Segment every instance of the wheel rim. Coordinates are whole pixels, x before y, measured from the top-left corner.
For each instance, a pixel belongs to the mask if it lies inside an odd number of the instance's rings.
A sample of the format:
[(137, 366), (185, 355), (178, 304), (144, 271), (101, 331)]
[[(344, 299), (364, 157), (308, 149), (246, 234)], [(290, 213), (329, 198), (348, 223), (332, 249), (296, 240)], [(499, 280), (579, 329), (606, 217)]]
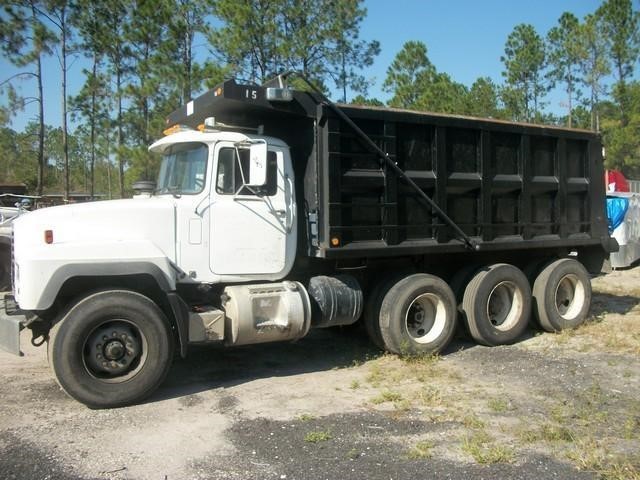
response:
[(494, 327), (499, 330), (504, 331), (510, 330), (513, 326), (517, 324), (523, 309), (523, 296), (521, 291), (517, 287), (515, 283), (508, 281), (504, 281), (497, 284), (492, 290), (488, 298), (486, 309), (487, 316)]
[(555, 304), (557, 312), (563, 319), (568, 320), (577, 317), (584, 305), (586, 296), (585, 289), (583, 284), (575, 274), (567, 274), (560, 279), (556, 288), (555, 295)]
[(95, 378), (108, 383), (118, 383), (128, 380), (134, 376), (142, 369), (147, 357), (147, 340), (143, 333), (132, 323), (123, 319), (117, 319), (103, 322), (87, 336), (83, 346), (83, 360), (85, 368), (89, 374)]
[(430, 293), (425, 293), (415, 298), (412, 302), (407, 311), (405, 318), (405, 327), (407, 332), (412, 339), (418, 343), (424, 344), (433, 342), (441, 335), (445, 328), (446, 324), (446, 308), (444, 303), (437, 295)]

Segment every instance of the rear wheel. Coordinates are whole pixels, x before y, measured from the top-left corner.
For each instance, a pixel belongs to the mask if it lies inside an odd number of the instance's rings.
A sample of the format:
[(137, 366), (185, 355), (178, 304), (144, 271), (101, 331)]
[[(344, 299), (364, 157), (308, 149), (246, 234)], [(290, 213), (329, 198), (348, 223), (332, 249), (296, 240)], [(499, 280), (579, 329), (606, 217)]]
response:
[(483, 345), (492, 346), (513, 343), (525, 330), (530, 315), (531, 305), (531, 289), (528, 281), (524, 274), (517, 268), (508, 264), (495, 264), (480, 270), (470, 281), (465, 290), (462, 307), (466, 324), (470, 333), (474, 340)]
[(445, 348), (451, 339), (455, 330), (456, 316), (455, 298), (449, 286), (440, 278), (432, 275), (424, 274), (415, 274), (404, 278), (393, 285), (385, 295), (380, 308), (379, 318), (381, 335), (386, 349), (397, 354), (435, 354)]
[(552, 332), (564, 329), (577, 327), (586, 320), (590, 308), (592, 292), (589, 275), (583, 265), (575, 259), (564, 258), (550, 262), (542, 270), (535, 280), (533, 288), (534, 308), (535, 315), (540, 325), (544, 330)]
[(51, 330), (48, 347), (49, 362), (62, 389), (72, 397), (92, 408), (105, 408), (122, 406), (138, 402), (153, 392), (165, 378), (171, 364), (173, 344), (167, 319), (155, 303), (148, 298), (135, 292), (123, 290), (112, 290), (94, 293), (77, 302)]
[(385, 296), (389, 289), (408, 274), (401, 274), (397, 273), (379, 280), (368, 294), (365, 301), (364, 312), (364, 323), (366, 331), (372, 343), (382, 350), (384, 350), (385, 346), (380, 329), (380, 324), (379, 320), (380, 314), (380, 309)]

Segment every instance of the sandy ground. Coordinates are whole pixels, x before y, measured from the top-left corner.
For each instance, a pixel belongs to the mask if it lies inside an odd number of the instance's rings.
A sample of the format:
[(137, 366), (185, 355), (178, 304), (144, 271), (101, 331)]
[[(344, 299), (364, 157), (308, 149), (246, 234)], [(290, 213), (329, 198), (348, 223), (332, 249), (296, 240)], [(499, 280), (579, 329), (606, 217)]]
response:
[(358, 328), (317, 331), (296, 343), (255, 346), (228, 350), (201, 349), (176, 362), (166, 382), (145, 404), (113, 410), (93, 411), (72, 400), (60, 390), (48, 369), (45, 350), (32, 347), (24, 336), (25, 356), (20, 358), (0, 352), (0, 479), (339, 479), (490, 478), (513, 479), (572, 478), (640, 479), (640, 267), (596, 277), (591, 321), (575, 331), (551, 334), (531, 330), (517, 345), (493, 348), (479, 347), (460, 336), (441, 357), (405, 360), (376, 351)]

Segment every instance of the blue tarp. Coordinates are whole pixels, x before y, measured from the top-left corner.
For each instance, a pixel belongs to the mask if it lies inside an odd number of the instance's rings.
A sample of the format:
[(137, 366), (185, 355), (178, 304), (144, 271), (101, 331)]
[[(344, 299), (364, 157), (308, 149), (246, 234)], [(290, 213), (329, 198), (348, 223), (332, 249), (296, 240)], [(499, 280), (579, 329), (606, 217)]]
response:
[(607, 197), (607, 210), (609, 233), (612, 233), (623, 221), (629, 206), (629, 198), (613, 197)]

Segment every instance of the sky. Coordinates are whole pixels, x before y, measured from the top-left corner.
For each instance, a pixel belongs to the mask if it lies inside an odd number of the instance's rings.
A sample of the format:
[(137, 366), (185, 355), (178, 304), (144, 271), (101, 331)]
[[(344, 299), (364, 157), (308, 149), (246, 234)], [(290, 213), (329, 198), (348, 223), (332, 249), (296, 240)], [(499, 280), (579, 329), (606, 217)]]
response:
[[(381, 45), (381, 52), (372, 66), (364, 70), (364, 75), (375, 83), (369, 90), (369, 96), (385, 101), (391, 97), (381, 88), (388, 67), (405, 42), (412, 40), (422, 41), (427, 45), (428, 56), (439, 72), (447, 72), (454, 80), (469, 86), (479, 77), (489, 76), (497, 83), (502, 83), (503, 64), (500, 60), (507, 37), (518, 23), (531, 23), (542, 36), (554, 26), (563, 12), (570, 11), (581, 19), (587, 14), (594, 12), (602, 2), (597, 0), (364, 0), (368, 13), (361, 26), (361, 38), (365, 40), (378, 40)], [(45, 100), (45, 122), (51, 125), (60, 125), (61, 107), (59, 64), (56, 58), (49, 58), (44, 62)], [(89, 67), (84, 59), (75, 59), (69, 77), (69, 89), (71, 93), (78, 90), (84, 81), (82, 69)], [(27, 122), (36, 118), (35, 104), (13, 118), (12, 125), (14, 129), (21, 130)], [(566, 101), (560, 91), (555, 91), (547, 98), (549, 110), (557, 114), (565, 114), (563, 105)], [(0, 84), (17, 71), (4, 58), (0, 57)], [(35, 85), (25, 81), (19, 83), (25, 96), (35, 91)], [(202, 45), (196, 48), (197, 55), (207, 55), (206, 48)], [(4, 96), (0, 101), (6, 105)]]

